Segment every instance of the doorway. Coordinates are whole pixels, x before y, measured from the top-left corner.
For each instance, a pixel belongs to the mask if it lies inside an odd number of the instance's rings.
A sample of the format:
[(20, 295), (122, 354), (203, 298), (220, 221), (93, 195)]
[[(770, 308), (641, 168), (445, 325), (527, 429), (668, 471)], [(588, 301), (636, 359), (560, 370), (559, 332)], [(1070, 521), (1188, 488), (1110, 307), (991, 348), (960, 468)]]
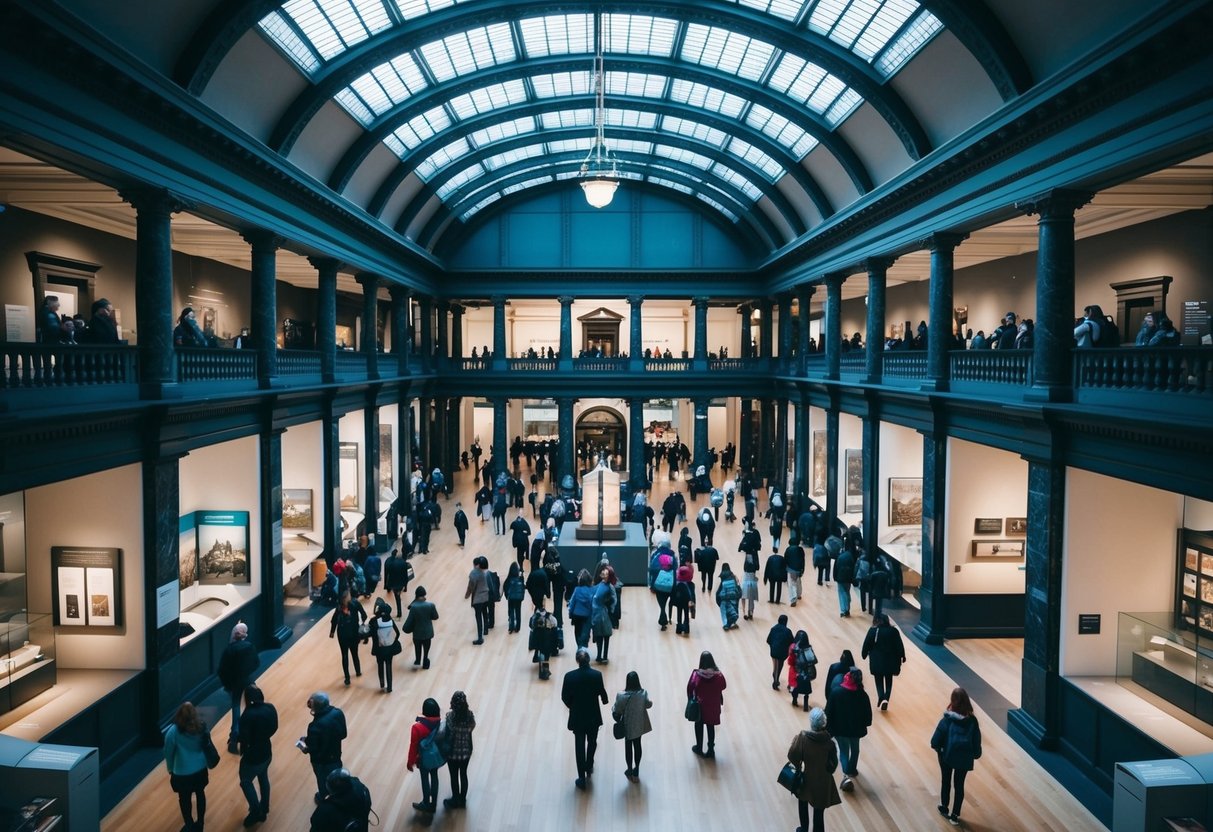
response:
[(613, 409), (606, 407), (594, 407), (583, 412), (578, 419), (575, 428), (575, 438), (579, 464), (586, 469), (599, 453), (604, 454), (615, 470), (619, 469), (626, 459), (627, 441), (627, 428), (623, 416)]

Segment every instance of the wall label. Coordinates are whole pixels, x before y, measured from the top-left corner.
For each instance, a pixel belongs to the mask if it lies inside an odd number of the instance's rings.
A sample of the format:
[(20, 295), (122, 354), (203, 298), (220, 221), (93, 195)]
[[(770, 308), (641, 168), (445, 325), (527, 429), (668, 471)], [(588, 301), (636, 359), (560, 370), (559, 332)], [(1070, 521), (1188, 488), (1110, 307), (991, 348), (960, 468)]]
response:
[(1100, 634), (1101, 626), (1101, 614), (1079, 614), (1078, 629), (1078, 634)]

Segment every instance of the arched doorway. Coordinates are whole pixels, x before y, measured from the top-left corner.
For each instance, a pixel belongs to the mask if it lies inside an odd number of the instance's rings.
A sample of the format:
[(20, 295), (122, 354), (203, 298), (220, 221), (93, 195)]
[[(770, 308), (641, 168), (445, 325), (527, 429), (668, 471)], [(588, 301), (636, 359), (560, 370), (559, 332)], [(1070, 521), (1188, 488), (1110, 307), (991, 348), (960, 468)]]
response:
[[(578, 418), (575, 429), (576, 446), (579, 453), (578, 461), (581, 467), (586, 467), (586, 460), (592, 461), (597, 453), (605, 453), (612, 461), (613, 467), (618, 469), (625, 464), (627, 448), (627, 431), (625, 419), (617, 410), (603, 406), (588, 408)], [(581, 458), (580, 451), (584, 448), (588, 450), (588, 456)]]

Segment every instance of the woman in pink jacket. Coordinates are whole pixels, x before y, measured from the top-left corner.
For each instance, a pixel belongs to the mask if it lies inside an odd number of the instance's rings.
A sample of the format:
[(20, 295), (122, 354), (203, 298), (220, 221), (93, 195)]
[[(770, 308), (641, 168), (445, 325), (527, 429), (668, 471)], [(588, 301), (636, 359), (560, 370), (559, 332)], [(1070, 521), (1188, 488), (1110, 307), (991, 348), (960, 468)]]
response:
[[(695, 726), (696, 744), (691, 748), (695, 754), (707, 758), (714, 758), (715, 728), (719, 724), (723, 702), (723, 692), (727, 686), (724, 675), (717, 666), (710, 651), (702, 651), (698, 669), (693, 671), (687, 685), (687, 697), (696, 699), (699, 704), (699, 716), (694, 722)], [(705, 725), (707, 730), (707, 746), (705, 751), (703, 745), (703, 737)]]

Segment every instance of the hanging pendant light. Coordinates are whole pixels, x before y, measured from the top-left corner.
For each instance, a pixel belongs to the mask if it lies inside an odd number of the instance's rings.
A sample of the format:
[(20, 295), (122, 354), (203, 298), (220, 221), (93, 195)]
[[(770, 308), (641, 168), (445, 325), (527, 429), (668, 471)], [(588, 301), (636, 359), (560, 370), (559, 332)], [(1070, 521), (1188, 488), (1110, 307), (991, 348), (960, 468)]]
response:
[(592, 146), (580, 168), (580, 183), (589, 205), (595, 208), (603, 208), (610, 204), (619, 183), (618, 167), (616, 161), (607, 148), (605, 142), (605, 114), (604, 39), (602, 13), (595, 14), (595, 66), (593, 75), (596, 97), (594, 118), (595, 122), (595, 133)]

